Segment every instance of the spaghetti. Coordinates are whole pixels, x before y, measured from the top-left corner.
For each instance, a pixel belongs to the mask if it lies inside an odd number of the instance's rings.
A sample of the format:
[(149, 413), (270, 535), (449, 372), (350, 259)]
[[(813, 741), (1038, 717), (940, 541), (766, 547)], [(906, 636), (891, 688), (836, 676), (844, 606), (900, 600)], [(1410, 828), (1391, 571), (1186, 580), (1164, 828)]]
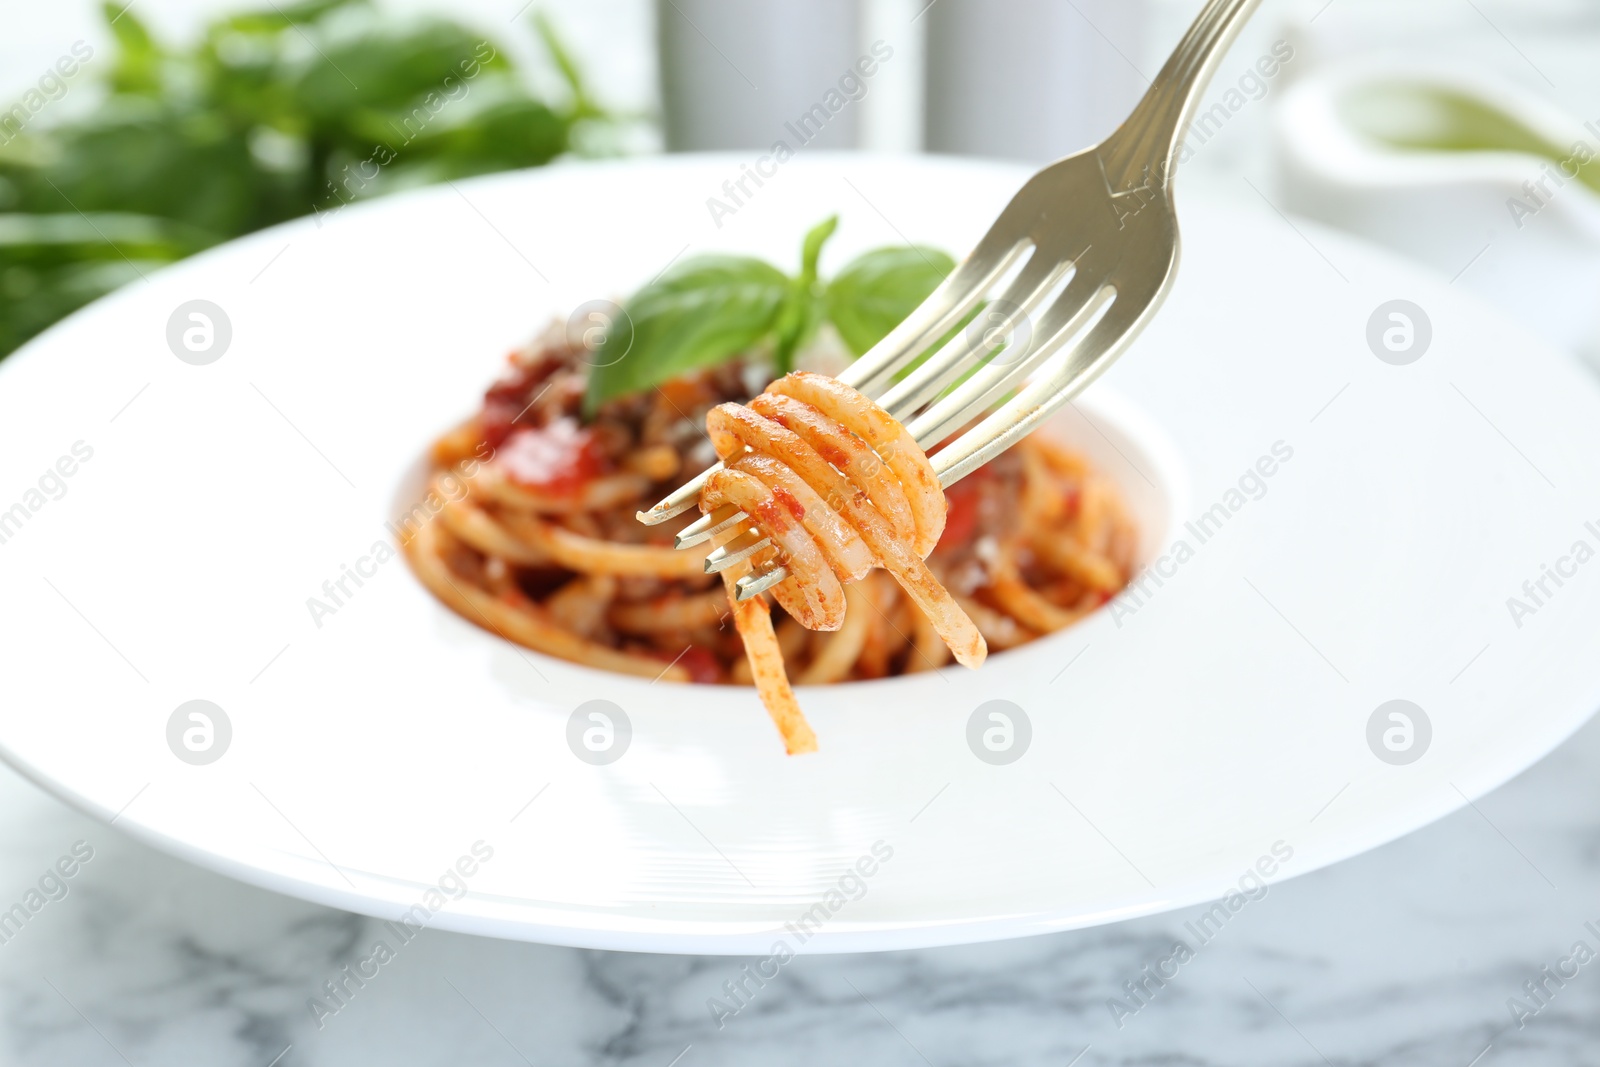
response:
[[(464, 619), (523, 646), (577, 663), (663, 681), (756, 684), (790, 752), (817, 746), (788, 682), (806, 685), (871, 679), (981, 662), (986, 651), (1010, 649), (1084, 618), (1122, 589), (1135, 566), (1136, 531), (1114, 487), (1076, 454), (1037, 433), (942, 493), (924, 454), (899, 424), (858, 393), (821, 374), (791, 374), (760, 393), (754, 366), (734, 362), (674, 379), (645, 394), (609, 400), (587, 423), (579, 417), (587, 377), (586, 352), (554, 329), (511, 358), (507, 375), (487, 392), (482, 410), (433, 445), (427, 493), (400, 523), (402, 549), (423, 585)], [(703, 573), (705, 547), (679, 552), (665, 529), (639, 525), (634, 513), (721, 458), (726, 468), (708, 480), (701, 507), (729, 503), (746, 512), (773, 546), (717, 576)], [(792, 574), (769, 595), (736, 602), (732, 585), (743, 572), (778, 558)]]

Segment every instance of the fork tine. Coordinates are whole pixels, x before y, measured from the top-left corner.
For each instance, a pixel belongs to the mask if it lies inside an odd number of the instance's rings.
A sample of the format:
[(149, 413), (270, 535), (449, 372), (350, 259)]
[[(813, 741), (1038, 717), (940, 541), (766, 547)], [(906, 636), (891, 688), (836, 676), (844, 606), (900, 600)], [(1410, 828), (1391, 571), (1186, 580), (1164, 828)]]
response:
[(1015, 280), (989, 307), (1001, 310), (1002, 318), (999, 326), (976, 331), (971, 326), (934, 353), (920, 366), (886, 392), (878, 403), (890, 414), (903, 420), (934, 398), (956, 378), (991, 356), (988, 339), (993, 328), (1009, 334), (1019, 321), (1025, 321), (1037, 305), (1072, 266), (1069, 260), (1053, 261), (1036, 250), (1035, 254)]
[(723, 465), (719, 461), (680, 487), (646, 511), (636, 512), (636, 520), (645, 525), (657, 525), (681, 514), (693, 507), (698, 501), (701, 489), (712, 474), (721, 469)]
[(708, 554), (704, 563), (705, 572), (709, 574), (718, 573), (756, 553), (770, 543), (768, 539), (753, 530), (743, 533), (725, 545)]
[(1159, 305), (1165, 284), (1141, 292), (1119, 293), (1102, 319), (1060, 354), (1059, 363), (1041, 375), (1009, 401), (931, 459), (943, 486), (952, 484), (1032, 432), (1039, 424), (1067, 403), (1099, 375), (1129, 346)]
[(732, 505), (724, 504), (698, 519), (676, 535), (675, 548), (682, 549), (692, 547), (710, 539), (714, 535), (727, 529), (744, 517), (743, 512)]
[[(924, 448), (929, 446), (972, 417), (974, 413), (1011, 388), (1035, 367), (1047, 360), (1099, 305), (1097, 299), (1106, 288), (1103, 276), (1076, 275), (1039, 320), (1044, 341), (1036, 341), (1022, 360), (996, 367), (992, 362), (927, 415), (906, 427)], [(1032, 284), (1026, 291), (1018, 283), (1008, 289), (1026, 293), (1015, 315), (1007, 316), (1007, 326), (1039, 301), (1059, 279), (1063, 264), (1043, 265), (1035, 272), (1030, 261), (1016, 283), (1030, 277)], [(741, 601), (766, 591), (789, 576), (785, 568), (779, 565), (743, 576), (736, 584), (736, 597)], [(707, 558), (707, 571), (724, 569), (737, 560), (721, 558), (715, 551)], [(964, 339), (956, 338), (928, 362), (941, 358), (946, 350), (962, 344)], [(737, 557), (744, 560), (760, 546), (752, 545)], [(960, 475), (940, 478), (943, 486), (951, 484)], [(743, 539), (724, 547), (730, 550), (744, 547)], [(952, 361), (959, 371), (960, 361)], [(935, 470), (940, 469), (935, 456)]]
[(993, 359), (908, 426), (908, 430), (925, 447), (930, 447), (959, 429), (1025, 380), (1080, 329), (1105, 303), (1106, 284), (1101, 275), (1078, 274), (1040, 319), (1027, 351), (1020, 353), (1015, 360), (999, 357)]
[(988, 290), (1030, 246), (1018, 236), (1002, 236), (998, 224), (986, 234), (979, 244), (911, 315), (839, 375), (838, 379), (871, 397), (880, 392), (909, 361), (929, 348), (953, 328), (981, 301)]
[[(1029, 433), (1097, 377), (1131, 343), (1158, 305), (1164, 286), (1132, 297), (1117, 296), (1101, 320), (1062, 354), (1061, 363), (952, 444), (931, 457), (942, 486), (948, 487)], [(1073, 307), (1067, 299), (1077, 281), (1076, 277), (1042, 320), (1055, 328), (1042, 344), (1043, 354), (1031, 353), (1028, 362), (1035, 363), (1056, 352), (1079, 324), (1089, 302), (1079, 298)], [(736, 584), (736, 598), (742, 601), (761, 593), (789, 577), (782, 565), (745, 575)], [(1091, 298), (1105, 289), (1105, 282), (1084, 278), (1084, 288), (1092, 290)]]
[(773, 587), (788, 577), (788, 571), (781, 565), (776, 565), (768, 570), (746, 574), (735, 583), (736, 596), (739, 601), (747, 600)]

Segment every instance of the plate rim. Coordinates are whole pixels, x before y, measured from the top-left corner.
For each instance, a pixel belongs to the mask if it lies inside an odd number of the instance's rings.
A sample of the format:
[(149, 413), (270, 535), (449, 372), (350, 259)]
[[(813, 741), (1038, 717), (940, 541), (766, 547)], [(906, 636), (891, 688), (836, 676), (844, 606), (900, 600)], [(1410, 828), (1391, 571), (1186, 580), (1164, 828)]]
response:
[[(1121, 895), (1119, 907), (1079, 901), (1071, 918), (1028, 915), (946, 921), (913, 920), (906, 926), (881, 920), (834, 919), (803, 950), (818, 953), (894, 950), (990, 941), (1086, 927), (1161, 912), (1215, 898), (1210, 882), (1190, 888), (1181, 879), (1156, 894)], [(553, 912), (583, 916), (584, 924), (531, 922), (509, 923), (488, 913), (445, 908), (428, 924), (438, 929), (573, 947), (746, 956), (778, 931), (768, 927), (729, 932), (725, 923), (707, 931), (704, 920), (657, 919), (652, 932), (629, 928), (643, 921), (599, 912)], [(0, 759), (52, 796), (173, 856), (243, 882), (331, 907), (392, 919), (405, 909), (401, 904), (391, 914), (374, 909), (374, 898), (273, 868), (251, 866), (116, 813), (34, 767), (0, 737)], [(1566, 741), (1600, 708), (1600, 684), (1596, 682), (1580, 705), (1544, 718), (1548, 728), (1517, 760), (1519, 765), (1458, 797), (1419, 798), (1405, 819), (1386, 824), (1379, 839), (1350, 830), (1322, 844), (1315, 862), (1298, 865), (1273, 881), (1296, 878), (1407, 835), (1455, 811), (1528, 769)], [(46, 338), (113, 300), (135, 299), (133, 290), (109, 294), (35, 337), (5, 362), (15, 366), (47, 348)], [(593, 164), (628, 170), (740, 159), (736, 152), (665, 158), (658, 157)], [(591, 165), (572, 163), (540, 170), (487, 176), (473, 181), (510, 181), (528, 177), (553, 178)], [(290, 227), (305, 227), (310, 221), (302, 218), (253, 234), (201, 254), (217, 253)], [(410, 195), (441, 195), (433, 188), (359, 206), (365, 211), (391, 211), (393, 202)], [(833, 166), (838, 159), (872, 159), (868, 153), (815, 153), (819, 166)], [(961, 167), (1026, 173), (1015, 165), (959, 160)], [(1556, 347), (1530, 337), (1529, 343), (1554, 353)], [(1187, 510), (1174, 504), (1172, 520), (1179, 523)], [(620, 923), (596, 924), (599, 917), (629, 919)], [(411, 885), (390, 876), (376, 876), (393, 885)], [(0, 365), (0, 385), (12, 367)], [(1094, 395), (1115, 393), (1097, 385)], [(1406, 263), (1407, 271), (1419, 274), (1421, 269)], [(1365, 244), (1340, 234), (1342, 240)]]

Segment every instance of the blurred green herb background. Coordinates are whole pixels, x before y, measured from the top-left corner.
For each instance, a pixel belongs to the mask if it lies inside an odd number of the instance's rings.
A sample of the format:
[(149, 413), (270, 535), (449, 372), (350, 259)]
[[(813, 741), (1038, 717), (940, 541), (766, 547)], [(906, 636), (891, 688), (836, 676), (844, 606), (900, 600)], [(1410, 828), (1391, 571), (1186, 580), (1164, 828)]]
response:
[[(241, 234), (313, 212), (321, 218), (355, 200), (442, 180), (545, 163), (573, 149), (585, 130), (603, 129), (612, 120), (590, 100), (576, 65), (545, 19), (530, 20), (566, 88), (557, 101), (540, 97), (498, 42), (448, 18), (386, 14), (368, 0), (309, 0), (221, 18), (206, 25), (194, 46), (176, 50), (155, 39), (134, 13), (109, 2), (102, 9), (116, 41), (110, 54), (94, 53), (80, 42), (51, 77), (0, 116), (0, 358), (74, 309), (160, 266)], [(55, 122), (55, 99), (70, 92), (95, 94), (92, 105)]]

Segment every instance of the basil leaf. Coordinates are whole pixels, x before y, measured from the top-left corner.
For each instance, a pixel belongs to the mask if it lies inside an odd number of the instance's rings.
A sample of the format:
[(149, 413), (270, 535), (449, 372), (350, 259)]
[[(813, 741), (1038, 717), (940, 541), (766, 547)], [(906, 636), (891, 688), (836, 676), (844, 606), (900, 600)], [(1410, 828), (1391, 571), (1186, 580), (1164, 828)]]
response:
[(554, 24), (544, 11), (537, 11), (530, 17), (535, 30), (572, 97), (574, 115), (578, 117), (597, 117), (603, 113), (590, 96), (586, 81), (575, 59), (556, 29)]
[(794, 370), (795, 354), (810, 338), (825, 317), (826, 309), (825, 302), (812, 287), (802, 288), (795, 284), (792, 288), (778, 321), (773, 363), (775, 377), (782, 377)]
[(120, 5), (107, 1), (102, 6), (102, 13), (108, 24), (118, 49), (107, 79), (116, 92), (158, 95), (162, 88), (161, 67), (162, 53), (145, 24), (125, 8), (118, 10)]
[(579, 71), (548, 20), (535, 15), (535, 27), (571, 93), (533, 91), (508, 46), (484, 38), (481, 28), (445, 17), (396, 17), (370, 0), (244, 0), (253, 10), (220, 15), (203, 24), (194, 44), (165, 44), (124, 0), (94, 0), (104, 15), (107, 54), (90, 59), (81, 42), (73, 46), (90, 106), (16, 130), (16, 120), (0, 129), (0, 212), (39, 218), (39, 226), (0, 219), (0, 359), (38, 330), (130, 274), (211, 244), (314, 211), (322, 215), (353, 198), (468, 174), (540, 164), (573, 148), (578, 126), (594, 145), (621, 132), (586, 91)]
[(919, 246), (882, 248), (865, 253), (846, 266), (826, 288), (827, 315), (850, 350), (858, 357), (868, 351), (919, 306), (954, 268), (954, 260), (943, 251)]
[(814, 283), (818, 276), (818, 265), (822, 247), (835, 232), (839, 223), (839, 216), (834, 214), (808, 231), (803, 240), (802, 255), (802, 266), (799, 280), (802, 285), (808, 286)]
[(781, 377), (793, 370), (795, 353), (809, 337), (825, 314), (825, 305), (817, 290), (818, 265), (822, 247), (837, 229), (839, 218), (833, 215), (808, 231), (803, 241), (801, 273), (792, 284), (790, 295), (778, 320), (774, 361), (775, 375)]
[[(297, 112), (322, 128), (343, 133), (349, 118), (364, 109), (424, 109), (428, 117), (444, 108), (451, 95), (461, 93), (468, 73), (474, 77), (483, 70), (509, 70), (509, 61), (475, 30), (441, 17), (419, 16), (404, 18), (357, 6), (321, 21), (306, 34), (312, 46), (286, 69), (289, 96)], [(389, 136), (403, 138), (411, 131), (403, 129)]]
[(626, 315), (605, 344), (624, 354), (609, 362), (597, 351), (585, 396), (585, 411), (591, 414), (608, 399), (646, 389), (696, 369), (720, 363), (768, 338), (790, 293), (790, 279), (778, 269), (755, 258), (709, 254), (679, 263), (634, 295), (625, 306)]

